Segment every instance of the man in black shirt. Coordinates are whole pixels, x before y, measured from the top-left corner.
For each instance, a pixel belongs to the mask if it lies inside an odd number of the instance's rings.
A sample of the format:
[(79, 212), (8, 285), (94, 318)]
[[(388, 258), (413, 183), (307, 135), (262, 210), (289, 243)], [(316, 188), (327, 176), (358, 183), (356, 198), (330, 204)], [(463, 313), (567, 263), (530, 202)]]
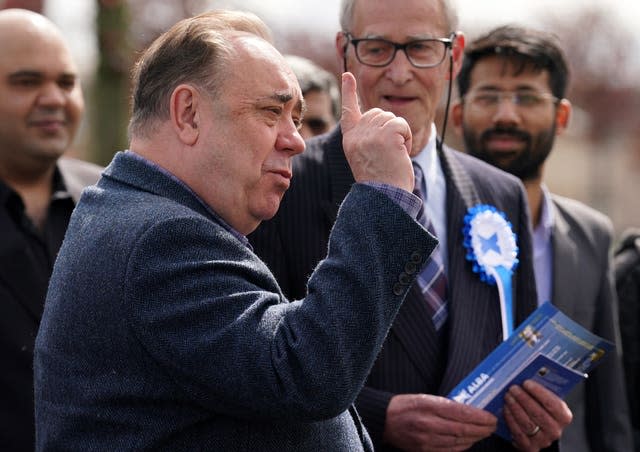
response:
[(41, 316), (49, 278), (72, 211), (83, 187), (97, 181), (101, 168), (88, 163), (60, 157), (70, 147), (82, 117), (84, 105), (76, 67), (58, 29), (49, 20), (38, 14), (26, 10), (9, 9), (0, 11), (0, 41), (3, 47), (0, 64), (0, 190), (0, 368), (0, 450), (22, 451), (34, 449), (34, 438), (32, 364), (34, 342)]

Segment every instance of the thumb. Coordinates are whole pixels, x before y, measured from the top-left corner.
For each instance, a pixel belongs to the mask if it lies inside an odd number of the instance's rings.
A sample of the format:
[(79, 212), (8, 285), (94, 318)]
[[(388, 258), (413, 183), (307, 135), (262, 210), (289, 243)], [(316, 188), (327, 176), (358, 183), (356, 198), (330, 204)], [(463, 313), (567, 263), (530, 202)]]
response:
[(356, 87), (357, 88), (355, 77), (349, 72), (342, 73), (342, 110), (341, 125), (343, 132), (347, 131), (354, 127), (359, 121), (362, 116), (358, 103)]

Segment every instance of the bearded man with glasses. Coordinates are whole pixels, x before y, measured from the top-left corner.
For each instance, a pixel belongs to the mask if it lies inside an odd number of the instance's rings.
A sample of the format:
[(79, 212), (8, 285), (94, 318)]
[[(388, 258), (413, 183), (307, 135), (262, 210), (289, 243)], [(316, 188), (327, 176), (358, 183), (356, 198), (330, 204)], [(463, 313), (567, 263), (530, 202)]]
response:
[[(363, 110), (380, 109), (392, 112), (408, 121), (413, 136), (411, 153), (416, 175), (416, 193), (424, 201), (424, 225), (441, 243), (420, 272), (394, 322), (356, 404), (377, 451), (396, 450), (497, 451), (536, 450), (553, 444), (572, 417), (565, 403), (532, 381), (512, 389), (507, 403), (513, 444), (493, 435), (496, 417), (482, 410), (456, 403), (445, 396), (503, 340), (498, 289), (482, 281), (466, 257), (463, 229), (469, 208), (486, 203), (503, 212), (512, 226), (521, 253), (512, 279), (514, 319), (518, 325), (537, 307), (526, 196), (520, 180), (484, 162), (443, 145), (435, 125), (437, 106), (461, 67), (465, 38), (457, 29), (457, 17), (452, 5), (446, 0), (343, 0), (336, 44), (337, 56), (356, 78), (359, 101)], [(276, 217), (260, 226), (250, 239), (257, 254), (270, 265), (284, 292), (292, 299), (305, 297), (307, 277), (326, 254), (329, 233), (339, 207), (355, 179), (344, 156), (342, 131), (339, 125), (329, 133), (309, 140), (305, 153), (293, 159), (293, 178)], [(364, 268), (373, 268), (380, 263), (362, 262)]]
[(544, 183), (544, 169), (556, 137), (567, 128), (572, 106), (565, 96), (569, 75), (566, 58), (554, 35), (522, 27), (504, 26), (495, 29), (471, 43), (465, 53), (465, 59), (458, 80), (460, 99), (452, 108), (452, 122), (462, 134), (469, 153), (520, 178), (526, 188), (533, 229), (534, 264), (539, 304), (548, 300), (586, 328), (616, 344), (618, 353), (611, 354), (565, 399), (575, 417), (559, 441), (560, 451), (631, 451), (631, 433), (621, 360), (616, 294), (612, 276), (612, 223), (606, 216), (574, 200), (552, 194)]

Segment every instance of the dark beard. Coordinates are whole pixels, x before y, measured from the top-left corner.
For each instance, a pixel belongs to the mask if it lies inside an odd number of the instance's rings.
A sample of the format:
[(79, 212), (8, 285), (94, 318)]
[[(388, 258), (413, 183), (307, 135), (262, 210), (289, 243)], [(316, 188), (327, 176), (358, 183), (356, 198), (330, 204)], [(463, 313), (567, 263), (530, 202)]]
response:
[[(514, 175), (524, 181), (530, 180), (540, 176), (540, 168), (549, 155), (554, 143), (556, 127), (554, 122), (551, 128), (544, 130), (534, 137), (527, 132), (513, 127), (504, 127), (500, 126), (484, 131), (479, 138), (470, 130), (463, 126), (463, 133), (466, 149), (468, 153), (488, 163)], [(506, 163), (501, 162), (493, 153), (486, 148), (484, 144), (492, 134), (510, 135), (525, 142), (525, 148), (514, 158)]]

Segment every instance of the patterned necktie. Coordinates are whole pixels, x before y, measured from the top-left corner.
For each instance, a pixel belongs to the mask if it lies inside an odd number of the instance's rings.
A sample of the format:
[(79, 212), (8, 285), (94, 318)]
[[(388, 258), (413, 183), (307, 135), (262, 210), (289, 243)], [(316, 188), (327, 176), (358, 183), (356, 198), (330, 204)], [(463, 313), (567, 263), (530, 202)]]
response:
[[(447, 307), (446, 292), (447, 284), (442, 257), (440, 250), (440, 245), (438, 245), (425, 265), (418, 276), (417, 280), (420, 288), (429, 308), (434, 324), (436, 330), (439, 331), (445, 323), (447, 318)], [(423, 181), (423, 173), (421, 168), (418, 164), (414, 162), (415, 185), (414, 194), (419, 197), (426, 203), (427, 195), (422, 191)], [(418, 215), (418, 220), (432, 235), (436, 236), (433, 226), (427, 216), (423, 205)]]

